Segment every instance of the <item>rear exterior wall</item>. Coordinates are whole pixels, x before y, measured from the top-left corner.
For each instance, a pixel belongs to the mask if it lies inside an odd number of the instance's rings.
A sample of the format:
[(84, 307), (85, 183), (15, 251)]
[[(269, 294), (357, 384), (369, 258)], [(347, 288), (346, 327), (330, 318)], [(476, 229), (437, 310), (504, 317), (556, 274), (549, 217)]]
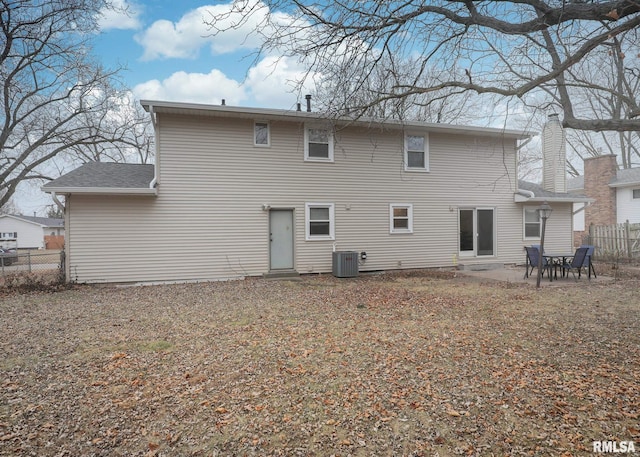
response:
[[(334, 163), (304, 162), (304, 124), (296, 122), (270, 122), (270, 147), (253, 146), (254, 120), (158, 115), (158, 196), (71, 196), (68, 200), (68, 273), (71, 280), (89, 282), (217, 280), (269, 273), (269, 211), (262, 208), (294, 209), (294, 268), (301, 273), (331, 272), (333, 243), (338, 250), (366, 251), (369, 258), (360, 265), (361, 270), (385, 270), (401, 268), (448, 267), (458, 262), (458, 208), (494, 208), (496, 231), (495, 256), (465, 259), (464, 263), (508, 263), (524, 261), (524, 240), (522, 206), (513, 202), (516, 183), (515, 141), (509, 139), (430, 133), (429, 173), (405, 172), (403, 165), (403, 133), (353, 127), (335, 132)], [(332, 203), (335, 208), (335, 241), (305, 241), (305, 203)], [(413, 204), (413, 234), (390, 234), (390, 203)], [(571, 246), (570, 210), (566, 219), (551, 220), (547, 243), (560, 249)], [(551, 230), (556, 225), (567, 230)]]

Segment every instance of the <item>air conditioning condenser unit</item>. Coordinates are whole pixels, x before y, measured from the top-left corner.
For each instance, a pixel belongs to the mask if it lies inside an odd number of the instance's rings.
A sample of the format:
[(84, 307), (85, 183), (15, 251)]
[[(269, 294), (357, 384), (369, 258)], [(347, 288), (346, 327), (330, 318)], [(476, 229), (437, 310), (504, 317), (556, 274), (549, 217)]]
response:
[(354, 251), (334, 251), (332, 259), (332, 272), (334, 276), (341, 278), (358, 276), (358, 252)]

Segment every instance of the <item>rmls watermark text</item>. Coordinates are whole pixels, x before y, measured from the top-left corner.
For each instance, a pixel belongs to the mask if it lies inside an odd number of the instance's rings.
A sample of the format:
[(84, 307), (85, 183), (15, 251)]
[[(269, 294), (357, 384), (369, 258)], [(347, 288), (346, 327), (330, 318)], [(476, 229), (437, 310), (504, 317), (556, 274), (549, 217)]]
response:
[(594, 453), (636, 453), (635, 445), (634, 441), (593, 441), (592, 444)]

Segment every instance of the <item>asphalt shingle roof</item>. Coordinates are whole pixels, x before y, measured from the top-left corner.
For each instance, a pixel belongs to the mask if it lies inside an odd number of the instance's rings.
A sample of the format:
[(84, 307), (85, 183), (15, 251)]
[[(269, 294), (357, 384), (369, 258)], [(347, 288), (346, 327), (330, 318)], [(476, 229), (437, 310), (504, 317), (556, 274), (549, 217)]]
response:
[(545, 198), (572, 198), (576, 197), (580, 198), (585, 196), (573, 192), (569, 193), (558, 193), (547, 191), (543, 189), (542, 185), (522, 180), (518, 180), (518, 187), (521, 189), (533, 192), (536, 198), (542, 197)]
[(11, 214), (10, 216), (30, 222), (32, 222), (48, 227), (60, 227), (60, 228), (64, 227), (64, 219), (57, 218), (39, 217)]
[(26, 216), (22, 216), (18, 214), (11, 214), (13, 217), (38, 224), (43, 225), (46, 227), (64, 227), (64, 219), (59, 219), (55, 217), (48, 217)]
[(133, 189), (140, 188), (144, 189), (148, 188), (154, 176), (154, 165), (144, 164), (131, 164), (96, 162), (92, 162), (83, 165), (76, 169), (44, 185), (43, 190), (50, 188), (128, 188)]
[(567, 179), (567, 189), (570, 193), (571, 192), (575, 190), (580, 190), (584, 189), (584, 176), (578, 176)]
[(615, 178), (611, 180), (610, 184), (620, 186), (620, 185), (640, 183), (640, 167), (636, 167), (638, 168), (633, 168), (618, 170)]

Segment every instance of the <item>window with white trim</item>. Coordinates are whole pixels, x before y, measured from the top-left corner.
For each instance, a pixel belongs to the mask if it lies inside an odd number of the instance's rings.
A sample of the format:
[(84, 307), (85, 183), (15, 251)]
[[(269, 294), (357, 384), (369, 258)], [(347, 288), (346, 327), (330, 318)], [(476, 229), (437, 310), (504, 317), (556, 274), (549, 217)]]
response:
[(390, 234), (409, 233), (413, 233), (413, 204), (390, 204)]
[(524, 238), (539, 239), (541, 236), (541, 220), (539, 215), (539, 211), (534, 207), (523, 207), (524, 229)]
[(335, 240), (335, 212), (333, 203), (305, 203), (305, 216), (306, 240), (310, 241), (317, 240)]
[(254, 145), (261, 147), (270, 147), (270, 126), (268, 122), (260, 121), (256, 121), (254, 124)]
[(640, 199), (640, 188), (636, 189), (633, 189), (632, 192), (632, 198), (635, 199)]
[(404, 159), (405, 171), (420, 171), (424, 172), (429, 171), (429, 153), (428, 134), (414, 134), (408, 133), (405, 135), (404, 146)]
[(312, 126), (306, 126), (304, 134), (304, 161), (316, 161), (333, 162), (334, 158), (333, 132), (326, 128), (320, 128)]

